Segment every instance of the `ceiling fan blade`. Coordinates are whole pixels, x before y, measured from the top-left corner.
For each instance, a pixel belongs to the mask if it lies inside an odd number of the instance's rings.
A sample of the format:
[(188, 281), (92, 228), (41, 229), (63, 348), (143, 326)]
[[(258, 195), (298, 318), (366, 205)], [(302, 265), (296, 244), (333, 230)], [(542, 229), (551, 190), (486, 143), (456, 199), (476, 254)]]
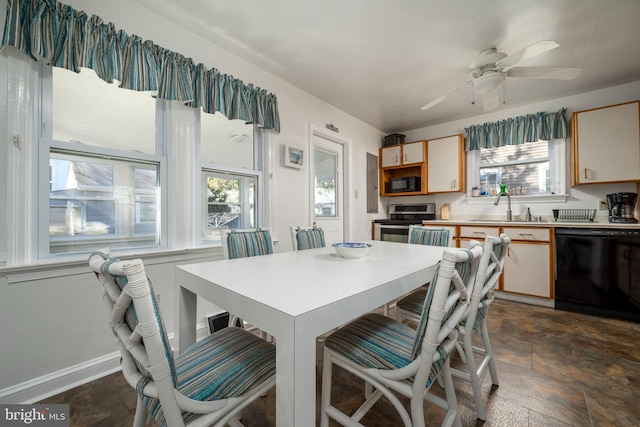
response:
[(491, 111), (495, 109), (500, 105), (500, 101), (499, 92), (500, 86), (491, 92), (483, 95), (483, 106), (485, 112)]
[(505, 72), (508, 77), (528, 78), (537, 79), (548, 79), (567, 80), (571, 80), (579, 76), (582, 70), (580, 67), (514, 67)]
[(449, 96), (462, 87), (471, 82), (464, 82), (446, 93), (436, 98), (427, 104), (422, 107), (421, 106), (421, 110), (427, 110), (442, 102), (443, 101)]
[(503, 70), (513, 66), (520, 62), (534, 57), (556, 48), (560, 45), (554, 41), (541, 40), (525, 48), (515, 52), (496, 62), (496, 65)]

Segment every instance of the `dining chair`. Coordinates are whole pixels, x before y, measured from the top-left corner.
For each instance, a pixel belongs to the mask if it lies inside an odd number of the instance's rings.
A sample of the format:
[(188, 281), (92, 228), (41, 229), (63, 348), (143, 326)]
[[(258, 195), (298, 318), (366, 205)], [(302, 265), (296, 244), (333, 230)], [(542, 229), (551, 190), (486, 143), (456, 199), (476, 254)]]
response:
[(290, 227), (293, 251), (319, 248), (326, 246), (323, 228), (315, 225), (311, 227), (306, 227), (294, 226)]
[(238, 419), (241, 410), (275, 385), (275, 347), (244, 329), (235, 327), (225, 328), (206, 337), (174, 357), (152, 284), (146, 274), (142, 259), (120, 260), (111, 257), (108, 248), (92, 254), (89, 259), (90, 268), (96, 275), (103, 288), (103, 301), (108, 314), (108, 323), (117, 340), (123, 374), (128, 384), (136, 390), (137, 400), (133, 426), (138, 427), (144, 426), (153, 418), (159, 426), (209, 425), (221, 425), (242, 426)]
[[(487, 318), (490, 306), (494, 300), (494, 290), (497, 285), (502, 274), (505, 260), (510, 243), (510, 236), (503, 234), (498, 237), (492, 236), (485, 236), (483, 257), (480, 262), (476, 284), (472, 293), (469, 310), (458, 325), (459, 335), (456, 347), (465, 365), (462, 369), (452, 368), (452, 376), (464, 380), (472, 384), (477, 416), (480, 420), (484, 421), (486, 417), (481, 390), (481, 383), (488, 367), (492, 383), (498, 387), (499, 383), (487, 325)], [(479, 336), (482, 346), (474, 345), (472, 339), (474, 332)], [(480, 360), (476, 359), (475, 355), (480, 355)]]
[(225, 259), (232, 259), (273, 254), (273, 245), (270, 228), (254, 228), (250, 229), (225, 229), (221, 231), (222, 235), (222, 248)]
[[(425, 426), (424, 399), (447, 411), (442, 425), (461, 425), (458, 406), (449, 365), (449, 357), (455, 345), (459, 331), (456, 326), (467, 309), (475, 281), (479, 261), (483, 250), (480, 245), (469, 249), (445, 248), (424, 302), (424, 308), (418, 328), (414, 330), (401, 322), (378, 313), (368, 313), (342, 327), (327, 337), (324, 347), (321, 405), (321, 427), (328, 427), (330, 418), (343, 425), (355, 426), (380, 397), (384, 396), (390, 401), (400, 416), (404, 425), (420, 427)], [(376, 390), (365, 394), (365, 399), (360, 408), (351, 415), (347, 415), (331, 404), (332, 380), (332, 368), (334, 364), (359, 377)], [(428, 391), (439, 376), (444, 384), (446, 397), (442, 398)], [(398, 395), (411, 399), (408, 411)]]
[[(452, 227), (435, 227), (416, 225), (410, 225), (408, 235), (408, 244), (416, 244), (436, 246), (451, 247), (453, 242), (454, 230)], [(421, 304), (424, 300), (427, 284), (415, 291), (393, 302), (385, 304), (384, 309), (385, 316), (389, 314), (390, 307), (395, 305), (396, 309), (396, 319), (401, 320), (407, 317), (417, 321), (419, 315), (413, 316), (411, 311), (407, 311), (405, 306), (409, 304), (413, 306)]]
[[(234, 259), (273, 254), (273, 244), (270, 228), (253, 228), (251, 229), (226, 229), (222, 230), (222, 248), (225, 259)], [(261, 337), (273, 341), (265, 332), (241, 320), (237, 316), (230, 313), (228, 326), (233, 326), (240, 320), (247, 330), (251, 332), (258, 330)]]

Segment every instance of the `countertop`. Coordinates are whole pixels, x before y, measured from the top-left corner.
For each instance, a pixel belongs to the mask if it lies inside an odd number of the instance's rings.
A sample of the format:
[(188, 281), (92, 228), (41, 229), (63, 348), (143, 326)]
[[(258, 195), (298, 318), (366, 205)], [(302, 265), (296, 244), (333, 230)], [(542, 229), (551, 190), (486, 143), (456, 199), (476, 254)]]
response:
[(619, 223), (599, 222), (597, 220), (593, 222), (577, 221), (565, 221), (543, 220), (542, 222), (534, 221), (529, 222), (525, 221), (510, 221), (495, 219), (453, 219), (449, 220), (435, 220), (423, 221), (422, 224), (426, 226), (430, 225), (451, 226), (467, 226), (490, 227), (525, 227), (548, 228), (597, 228), (634, 229), (640, 229), (640, 224)]

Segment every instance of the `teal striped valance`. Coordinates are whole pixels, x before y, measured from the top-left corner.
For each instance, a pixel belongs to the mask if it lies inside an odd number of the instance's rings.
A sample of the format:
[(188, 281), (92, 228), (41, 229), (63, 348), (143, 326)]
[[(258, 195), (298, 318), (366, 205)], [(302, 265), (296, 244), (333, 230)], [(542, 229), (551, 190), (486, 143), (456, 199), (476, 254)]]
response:
[(486, 123), (465, 128), (466, 151), (470, 151), (485, 148), (493, 148), (508, 145), (516, 145), (543, 140), (566, 138), (568, 133), (565, 115), (566, 107), (554, 113), (541, 112), (490, 123)]
[(41, 60), (51, 65), (79, 72), (81, 67), (93, 69), (101, 79), (109, 83), (118, 82), (122, 88), (149, 92), (161, 99), (180, 101), (194, 108), (201, 108), (208, 113), (220, 112), (230, 119), (240, 119), (264, 128), (280, 132), (280, 125), (276, 95), (218, 71), (214, 68), (209, 69), (201, 63), (196, 65), (192, 59), (154, 44), (135, 35), (131, 35), (94, 15), (90, 17), (83, 12), (53, 0), (8, 0), (7, 16), (1, 46), (9, 45), (15, 47), (35, 60)]

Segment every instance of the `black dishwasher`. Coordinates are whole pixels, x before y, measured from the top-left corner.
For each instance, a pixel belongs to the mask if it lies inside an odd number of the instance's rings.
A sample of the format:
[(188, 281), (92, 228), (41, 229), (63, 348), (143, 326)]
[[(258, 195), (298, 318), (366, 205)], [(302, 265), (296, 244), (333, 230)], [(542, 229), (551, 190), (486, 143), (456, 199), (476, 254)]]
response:
[(556, 266), (555, 305), (557, 309), (573, 311), (608, 317), (615, 317), (640, 322), (640, 229), (556, 228)]

